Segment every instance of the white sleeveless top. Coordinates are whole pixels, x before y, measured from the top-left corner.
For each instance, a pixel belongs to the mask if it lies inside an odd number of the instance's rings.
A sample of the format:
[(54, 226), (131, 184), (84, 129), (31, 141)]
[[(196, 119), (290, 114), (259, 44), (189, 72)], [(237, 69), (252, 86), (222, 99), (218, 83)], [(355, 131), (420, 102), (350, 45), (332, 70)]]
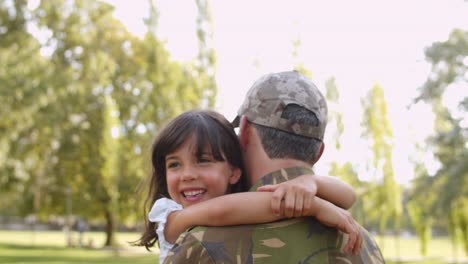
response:
[(173, 211), (182, 210), (183, 208), (181, 205), (170, 199), (166, 198), (161, 198), (156, 200), (151, 209), (148, 215), (149, 221), (152, 222), (157, 223), (158, 226), (156, 232), (158, 236), (159, 246), (160, 250), (159, 259), (159, 263), (163, 263), (168, 253), (173, 246), (173, 244), (166, 241), (164, 234), (164, 230), (168, 215)]

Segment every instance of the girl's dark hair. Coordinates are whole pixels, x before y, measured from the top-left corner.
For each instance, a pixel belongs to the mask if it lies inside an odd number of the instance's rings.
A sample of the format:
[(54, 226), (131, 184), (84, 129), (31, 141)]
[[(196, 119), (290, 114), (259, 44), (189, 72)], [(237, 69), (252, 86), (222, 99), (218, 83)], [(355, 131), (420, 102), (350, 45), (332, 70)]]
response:
[[(157, 224), (147, 220), (147, 213), (156, 200), (163, 197), (170, 198), (168, 191), (166, 177), (165, 157), (176, 150), (191, 137), (195, 137), (196, 156), (201, 158), (204, 148), (209, 147), (214, 159), (218, 161), (227, 161), (231, 166), (240, 168), (243, 173), (245, 172), (243, 165), (240, 145), (236, 134), (233, 127), (230, 122), (226, 120), (224, 116), (216, 112), (208, 110), (191, 110), (180, 115), (172, 120), (160, 131), (153, 144), (152, 151), (152, 173), (150, 182), (148, 195), (144, 204), (145, 231), (135, 245), (140, 246), (145, 246), (148, 250), (157, 242), (158, 238), (156, 232)], [(240, 180), (229, 188), (230, 193), (236, 192), (246, 191), (247, 181), (245, 175), (241, 175)]]

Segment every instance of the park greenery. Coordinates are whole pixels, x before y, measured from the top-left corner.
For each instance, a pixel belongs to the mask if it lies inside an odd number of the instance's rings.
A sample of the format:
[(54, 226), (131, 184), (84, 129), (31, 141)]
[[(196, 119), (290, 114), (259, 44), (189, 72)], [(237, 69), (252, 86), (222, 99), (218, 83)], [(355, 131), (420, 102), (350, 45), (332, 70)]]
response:
[[(153, 5), (147, 17), (147, 34), (141, 39), (130, 34), (122, 24), (112, 16), (113, 7), (102, 2), (85, 0), (69, 1), (42, 1), (33, 11), (28, 8), (28, 1), (2, 1), (0, 5), (0, 85), (1, 120), (0, 125), (0, 177), (2, 197), (1, 215), (27, 215), (32, 214), (41, 219), (68, 214), (79, 215), (90, 220), (101, 220), (105, 222), (107, 237), (106, 246), (114, 243), (114, 233), (118, 223), (133, 225), (142, 217), (142, 194), (137, 194), (138, 185), (143, 183), (148, 171), (147, 151), (158, 128), (168, 120), (182, 111), (197, 107), (212, 107), (216, 93), (214, 78), (214, 54), (208, 45), (208, 35), (201, 26), (198, 34), (202, 48), (197, 61), (182, 63), (171, 60), (170, 55), (156, 35), (157, 13)], [(202, 25), (210, 17), (203, 5), (204, 1), (200, 1), (200, 14), (198, 24)]]
[[(115, 245), (118, 226), (134, 227), (142, 222), (144, 193), (140, 192), (150, 171), (149, 150), (153, 139), (159, 128), (172, 117), (188, 109), (213, 107), (216, 94), (216, 58), (212, 43), (211, 15), (207, 0), (197, 0), (198, 16), (194, 22), (199, 43), (199, 54), (193, 61), (183, 62), (173, 60), (163, 41), (157, 37), (158, 11), (152, 3), (146, 19), (147, 33), (141, 38), (134, 36), (112, 15), (113, 7), (106, 3), (90, 0), (58, 0), (42, 1), (32, 10), (26, 0), (0, 0), (0, 179), (0, 216), (32, 217), (44, 222), (54, 218), (65, 218), (68, 226), (72, 224), (69, 215), (82, 217), (105, 226), (105, 245)], [(419, 237), (421, 254), (426, 256), (432, 229), (449, 235), (454, 248), (461, 247), (468, 255), (468, 133), (466, 119), (468, 108), (468, 92), (460, 100), (457, 110), (463, 115), (454, 115), (454, 109), (444, 104), (443, 96), (450, 89), (468, 89), (468, 31), (455, 28), (444, 42), (427, 43), (426, 60), (432, 64), (431, 72), (419, 89), (419, 94), (414, 103), (425, 103), (432, 107), (435, 118), (433, 134), (417, 149), (433, 154), (440, 167), (431, 175), (416, 155), (413, 161), (415, 178), (409, 187), (400, 186), (395, 180), (392, 161), (393, 147), (392, 125), (388, 117), (384, 88), (377, 82), (362, 100), (363, 111), (362, 136), (368, 142), (371, 159), (368, 165), (373, 181), (361, 181), (351, 161), (343, 164), (336, 162), (331, 164), (330, 174), (340, 176), (356, 188), (359, 200), (351, 210), (358, 222), (371, 230), (378, 230), (382, 234), (393, 231), (397, 239), (403, 229), (413, 232)], [(327, 99), (330, 103), (330, 120), (335, 148), (339, 151), (344, 127), (341, 113), (333, 110), (333, 104), (339, 104), (339, 90), (333, 77), (325, 83)], [(310, 74), (302, 63), (298, 63), (298, 70)], [(300, 60), (296, 50), (293, 55)], [(381, 240), (382, 247), (388, 246)]]
[[(118, 249), (97, 250), (86, 245), (82, 247), (67, 247), (66, 242), (64, 238), (63, 231), (20, 231), (0, 230), (0, 263), (131, 263), (135, 264), (140, 263), (157, 263), (158, 259), (156, 249), (148, 253), (144, 248), (138, 248), (132, 247), (126, 242), (135, 240), (140, 234), (136, 232), (119, 232), (117, 238), (121, 245)], [(433, 264), (446, 263), (450, 258), (451, 246), (448, 237), (439, 237), (432, 240), (428, 246), (429, 252), (426, 258), (423, 258), (417, 254), (418, 243), (416, 238), (402, 238), (401, 243), (401, 254), (406, 257), (397, 262), (395, 248), (390, 242), (394, 239), (391, 237), (379, 238), (379, 240), (385, 240), (389, 246), (385, 247), (383, 253), (387, 258), (386, 263), (404, 263)], [(93, 241), (97, 244), (105, 242), (105, 235), (101, 232), (86, 232), (84, 235), (84, 241)], [(73, 237), (75, 238), (79, 235), (75, 233)]]

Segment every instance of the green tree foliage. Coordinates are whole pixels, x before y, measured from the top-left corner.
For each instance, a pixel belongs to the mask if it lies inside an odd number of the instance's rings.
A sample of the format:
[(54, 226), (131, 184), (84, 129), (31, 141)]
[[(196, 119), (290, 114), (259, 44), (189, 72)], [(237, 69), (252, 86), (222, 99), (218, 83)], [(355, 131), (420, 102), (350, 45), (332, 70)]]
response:
[(368, 227), (366, 220), (365, 202), (364, 198), (368, 189), (368, 183), (364, 182), (359, 179), (358, 174), (351, 162), (346, 162), (342, 164), (336, 161), (331, 163), (329, 174), (331, 175), (335, 175), (339, 177), (352, 186), (356, 193), (357, 199), (354, 205), (349, 209), (355, 220), (361, 225), (365, 227)]
[(415, 165), (415, 179), (413, 180), (407, 204), (406, 205), (411, 222), (420, 240), (420, 252), (424, 257), (427, 253), (427, 247), (432, 235), (431, 232), (434, 216), (431, 209), (435, 201), (437, 195), (434, 193), (425, 191), (423, 196), (420, 194), (420, 190), (429, 188), (431, 180), (427, 171), (423, 164), (417, 163)]
[[(356, 193), (358, 198), (350, 211), (357, 222), (362, 225), (366, 225), (366, 219), (364, 211), (364, 201), (362, 198), (366, 191), (366, 184), (360, 180), (356, 171), (351, 162), (348, 161), (342, 164), (336, 160), (331, 162), (330, 167), (329, 174), (338, 176), (352, 186)], [(340, 103), (340, 94), (334, 77), (327, 79), (325, 85), (326, 91), (325, 96), (327, 100), (328, 110), (328, 122), (327, 134), (331, 136), (333, 145), (335, 152), (339, 152), (341, 149), (341, 137), (344, 133), (343, 114), (337, 110)]]
[(313, 75), (312, 71), (307, 68), (301, 58), (300, 53), (300, 49), (302, 44), (301, 39), (301, 38), (298, 34), (297, 38), (292, 40), (293, 49), (292, 56), (295, 65), (293, 69), (297, 71), (310, 79), (312, 79)]
[[(48, 120), (41, 119), (37, 120), (35, 115), (39, 109), (47, 105), (50, 99), (48, 95), (51, 91), (48, 86), (48, 80), (52, 74), (50, 62), (40, 55), (41, 44), (27, 30), (29, 22), (27, 18), (32, 15), (26, 7), (27, 1), (4, 1), (0, 6), (0, 60), (3, 64), (0, 68), (0, 113), (2, 117), (0, 121), (0, 179), (2, 191), (5, 200), (0, 208), (4, 209), (9, 205), (21, 203), (22, 200), (27, 199), (30, 205), (28, 211), (32, 212), (37, 209), (38, 203), (33, 201), (33, 196), (37, 199), (41, 198), (41, 187), (45, 182), (44, 176), (49, 166), (40, 163), (41, 159), (50, 160), (50, 150), (46, 150), (52, 136), (52, 127), (48, 126)], [(23, 192), (29, 192), (31, 197), (23, 197)], [(35, 172), (34, 177), (30, 177), (30, 172)], [(38, 126), (33, 125), (39, 120)]]
[(468, 254), (468, 220), (466, 212), (468, 211), (466, 200), (468, 196), (468, 166), (466, 160), (468, 160), (468, 129), (466, 125), (466, 114), (468, 110), (468, 95), (461, 97), (458, 106), (458, 110), (462, 117), (455, 119), (454, 107), (445, 105), (443, 97), (449, 89), (467, 89), (468, 77), (466, 73), (468, 69), (468, 30), (454, 29), (446, 42), (434, 42), (425, 52), (426, 58), (432, 65), (432, 71), (422, 88), (416, 102), (422, 101), (431, 105), (435, 114), (434, 133), (428, 140), (435, 157), (441, 165), (439, 170), (432, 176), (425, 189), (419, 189), (421, 196), (429, 191), (439, 194), (431, 209), (437, 216), (447, 218), (447, 224), (454, 240), (458, 239), (455, 230), (462, 232), (460, 236), (465, 247), (465, 253)]
[(383, 88), (376, 83), (362, 102), (364, 110), (364, 117), (362, 125), (364, 129), (363, 136), (369, 140), (373, 154), (371, 172), (376, 180), (374, 184), (368, 192), (367, 200), (372, 202), (371, 206), (372, 210), (368, 211), (374, 213), (373, 217), (378, 217), (380, 223), (379, 227), (381, 234), (385, 231), (389, 218), (395, 219), (395, 229), (399, 233), (402, 210), (401, 205), (401, 190), (394, 178), (394, 174), (392, 162), (392, 144), (393, 136), (390, 122), (388, 118), (387, 105), (385, 100)]
[(106, 245), (115, 245), (115, 233), (117, 225), (117, 221), (119, 198), (119, 192), (118, 187), (121, 176), (118, 169), (120, 148), (119, 147), (120, 139), (118, 131), (120, 127), (120, 121), (118, 118), (118, 114), (116, 104), (110, 96), (106, 96), (104, 102), (103, 120), (101, 132), (102, 142), (99, 151), (100, 156), (103, 161), (99, 177), (96, 183), (99, 189), (97, 190), (100, 196), (99, 200), (103, 205), (107, 223), (106, 224)]
[[(0, 80), (0, 115), (0, 189), (3, 201), (0, 206), (0, 213), (22, 215), (35, 214), (43, 219), (51, 215), (64, 215), (66, 211), (65, 192), (71, 190), (73, 215), (84, 217), (91, 221), (105, 222), (107, 226), (107, 245), (111, 245), (114, 240), (113, 233), (118, 224), (133, 224), (144, 217), (139, 210), (144, 194), (137, 193), (138, 184), (150, 173), (148, 164), (151, 142), (160, 126), (177, 114), (185, 110), (205, 104), (208, 94), (214, 94), (216, 87), (205, 88), (213, 92), (207, 93), (200, 79), (209, 79), (205, 72), (194, 72), (196, 65), (172, 61), (170, 55), (149, 25), (147, 34), (141, 39), (130, 34), (121, 23), (112, 17), (113, 7), (102, 2), (90, 0), (57, 0), (43, 1), (31, 11), (26, 1), (7, 1), (0, 1)], [(157, 21), (156, 12), (150, 13), (147, 21)], [(117, 131), (119, 136), (111, 135)]]
[(339, 91), (336, 84), (335, 78), (331, 78), (325, 81), (326, 95), (327, 103), (329, 107), (328, 118), (328, 127), (333, 126), (333, 135), (332, 135), (335, 147), (338, 151), (341, 147), (341, 137), (344, 131), (344, 127), (342, 114), (336, 110), (340, 102), (340, 96)]
[(196, 20), (197, 28), (197, 35), (199, 46), (199, 51), (196, 64), (196, 68), (199, 78), (199, 88), (203, 93), (205, 101), (205, 106), (214, 106), (214, 101), (216, 97), (217, 86), (215, 77), (216, 75), (216, 54), (213, 41), (213, 24), (209, 0), (196, 0), (196, 3), (198, 11)]

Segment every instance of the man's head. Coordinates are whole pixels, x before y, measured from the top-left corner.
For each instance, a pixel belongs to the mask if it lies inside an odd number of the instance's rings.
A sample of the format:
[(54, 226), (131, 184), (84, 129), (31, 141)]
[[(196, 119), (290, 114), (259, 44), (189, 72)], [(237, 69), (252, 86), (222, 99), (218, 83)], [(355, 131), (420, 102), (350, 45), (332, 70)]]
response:
[(311, 81), (296, 71), (269, 74), (256, 81), (248, 92), (244, 101), (238, 112), (238, 117), (232, 122), (235, 126), (239, 125), (240, 117), (245, 116), (248, 121), (254, 124), (258, 136), (267, 155), (271, 158), (285, 158), (299, 160), (312, 164), (320, 157), (323, 145), (323, 140), (327, 119), (327, 105), (324, 97)]

